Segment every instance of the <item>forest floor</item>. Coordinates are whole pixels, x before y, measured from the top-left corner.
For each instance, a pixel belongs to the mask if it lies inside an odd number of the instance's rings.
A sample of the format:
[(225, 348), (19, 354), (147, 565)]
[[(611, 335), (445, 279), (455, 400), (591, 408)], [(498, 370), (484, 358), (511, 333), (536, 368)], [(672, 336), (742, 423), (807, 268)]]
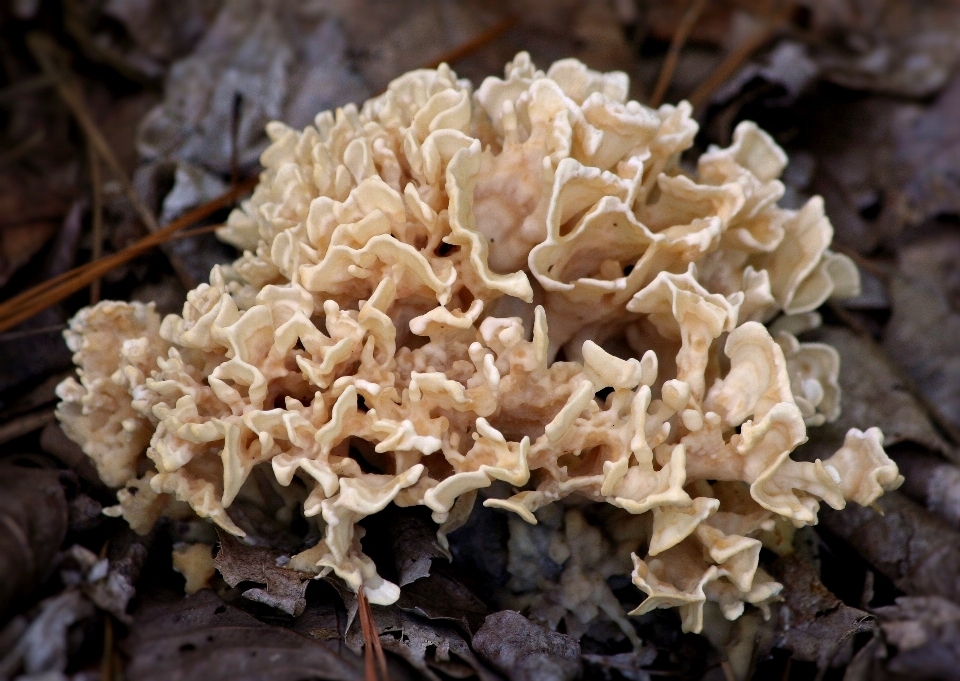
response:
[[(690, 0), (491, 0), (304, 1), (12, 0), (0, 4), (0, 304), (55, 278), (62, 283), (23, 300), (0, 332), (0, 679), (204, 679), (371, 679), (376, 670), (364, 666), (363, 645), (376, 631), (390, 678), (660, 679), (954, 679), (960, 671), (960, 0)], [(333, 579), (303, 583), (276, 566), (283, 547), (251, 546), (221, 536), (213, 587), (186, 598), (170, 552), (189, 530), (170, 520), (143, 537), (101, 512), (115, 497), (55, 421), (55, 385), (74, 372), (62, 333), (75, 311), (99, 299), (155, 301), (160, 313), (179, 311), (187, 291), (238, 254), (210, 233), (257, 178), (266, 122), (277, 119), (302, 127), (319, 111), (375, 96), (399, 73), (444, 61), (478, 85), (522, 49), (541, 67), (574, 56), (600, 71), (621, 70), (631, 76), (632, 98), (651, 104), (689, 99), (701, 126), (694, 152), (729, 143), (737, 122), (755, 120), (788, 152), (785, 207), (820, 193), (835, 230), (833, 248), (855, 260), (863, 283), (861, 295), (823, 307), (824, 325), (807, 337), (834, 345), (841, 355), (842, 414), (838, 422), (814, 429), (796, 455), (809, 461), (835, 449), (848, 428), (879, 426), (907, 482), (872, 509), (823, 510), (819, 526), (798, 532), (791, 556), (762, 555), (765, 568), (786, 586), (769, 620), (754, 615), (705, 635), (683, 634), (676, 614), (661, 610), (632, 620), (640, 645), (632, 647), (617, 628), (598, 623), (577, 639), (499, 610), (497, 592), (507, 580), (508, 521), (502, 512), (482, 508), (450, 538), (453, 561), (445, 560), (426, 516), (414, 512), (370, 519), (365, 530), (384, 547), (377, 564), (421, 565), (396, 606), (367, 608)], [(628, 580), (609, 585), (627, 611), (643, 598)], [(193, 231), (154, 238), (150, 248), (136, 246), (155, 227), (175, 223)], [(249, 599), (256, 584), (281, 595), (279, 609)], [(515, 663), (533, 654), (536, 667)]]

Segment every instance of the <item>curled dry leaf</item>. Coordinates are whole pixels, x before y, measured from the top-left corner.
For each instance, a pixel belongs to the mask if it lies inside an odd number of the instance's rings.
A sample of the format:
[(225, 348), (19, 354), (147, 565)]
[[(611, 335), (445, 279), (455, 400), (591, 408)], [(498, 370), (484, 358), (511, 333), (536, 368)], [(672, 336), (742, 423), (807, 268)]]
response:
[(897, 652), (888, 665), (889, 671), (913, 678), (941, 679), (952, 681), (960, 678), (960, 608), (957, 604), (937, 596), (897, 598), (895, 605), (878, 608), (875, 612), (887, 641), (897, 647)]
[(145, 603), (136, 613), (129, 636), (119, 644), (130, 660), (126, 670), (126, 677), (143, 681), (167, 681), (171, 679), (182, 681), (295, 681), (317, 677), (334, 681), (361, 681), (364, 677), (359, 658), (352, 656), (338, 656), (319, 641), (282, 627), (264, 624), (236, 607), (224, 602), (212, 590), (204, 590), (187, 599), (177, 596)]
[(264, 546), (251, 546), (218, 528), (218, 533), (220, 540), (220, 549), (215, 558), (214, 564), (225, 580), (232, 588), (244, 582), (254, 582), (264, 586), (250, 588), (243, 592), (243, 597), (278, 609), (292, 616), (301, 615), (306, 605), (306, 590), (310, 581), (309, 575), (281, 566), (278, 562), (282, 555), (279, 551)]
[(849, 646), (853, 641), (853, 635), (875, 628), (873, 617), (867, 612), (848, 606), (841, 601), (823, 585), (813, 566), (792, 554), (777, 560), (771, 568), (771, 573), (785, 585), (782, 602), (772, 608), (777, 617), (774, 629), (776, 636), (773, 646), (791, 651), (793, 658), (799, 661), (816, 662), (820, 668), (826, 667), (839, 656), (849, 657)]
[(855, 0), (804, 0), (799, 3), (810, 10), (813, 30), (835, 38), (815, 41), (817, 47), (816, 58), (825, 78), (842, 86), (857, 90), (868, 90), (910, 97), (925, 97), (936, 93), (946, 83), (960, 59), (960, 18), (955, 10), (956, 5), (949, 0), (936, 0), (917, 4), (886, 0), (863, 2)]
[(130, 616), (126, 613), (129, 603), (136, 593), (135, 587), (148, 556), (153, 540), (153, 535), (142, 536), (127, 528), (111, 539), (107, 552), (108, 572), (102, 579), (90, 579), (93, 575), (88, 576), (89, 585), (84, 585), (84, 592), (98, 607), (109, 612), (122, 622), (130, 623)]
[(421, 513), (427, 509), (397, 509), (390, 517), (388, 521), (393, 553), (398, 575), (398, 585), (402, 588), (415, 581), (428, 576), (434, 559), (441, 558), (450, 561), (450, 552), (438, 542), (436, 527), (429, 519), (429, 513)]
[(473, 648), (496, 668), (513, 681), (572, 681), (581, 675), (580, 645), (576, 640), (566, 635), (552, 631), (532, 622), (516, 611), (504, 610), (487, 616), (482, 627), (474, 636), (472, 642)]
[(456, 625), (467, 635), (476, 632), (482, 625), (488, 609), (478, 597), (453, 576), (452, 572), (446, 569), (438, 569), (425, 578), (416, 581), (401, 589), (401, 594), (397, 604), (401, 610), (419, 615), (431, 621), (441, 620)]
[(55, 678), (61, 678), (56, 674), (64, 672), (67, 668), (71, 646), (69, 631), (72, 626), (92, 616), (95, 612), (93, 604), (78, 589), (72, 588), (46, 599), (38, 605), (38, 612), (10, 652), (0, 662), (0, 678), (14, 677), (21, 670), (27, 675), (53, 674)]
[[(456, 627), (442, 618), (430, 620), (401, 608), (399, 603), (389, 606), (371, 606), (372, 624), (379, 638), (383, 649), (402, 658), (424, 677), (433, 681), (440, 681), (436, 671), (457, 679), (476, 674), (482, 679), (490, 678), (490, 673), (471, 651), (468, 638)], [(360, 618), (356, 617), (348, 622), (344, 639), (345, 646), (358, 654), (366, 644), (361, 628)], [(341, 585), (341, 594), (349, 610), (355, 598), (353, 593)], [(418, 580), (417, 584), (427, 580)]]
[(941, 215), (960, 214), (960, 179), (955, 172), (960, 158), (960, 134), (954, 124), (960, 114), (960, 76), (954, 76), (945, 89), (931, 106), (904, 106), (894, 120), (893, 137), (896, 147), (895, 168), (901, 177), (907, 217), (913, 225)]
[(56, 471), (28, 468), (0, 462), (0, 619), (15, 602), (20, 601), (45, 579), (53, 567), (54, 559), (67, 532), (69, 511), (64, 491)]

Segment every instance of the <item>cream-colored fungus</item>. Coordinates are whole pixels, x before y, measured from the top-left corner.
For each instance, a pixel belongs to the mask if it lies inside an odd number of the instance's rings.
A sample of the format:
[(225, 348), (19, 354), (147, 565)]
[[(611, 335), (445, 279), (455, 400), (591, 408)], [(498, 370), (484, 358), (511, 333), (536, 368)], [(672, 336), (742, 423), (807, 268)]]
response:
[[(544, 74), (522, 52), (507, 66), (505, 79), (489, 78), (475, 91), (446, 66), (407, 73), (362, 106), (321, 113), (303, 132), (271, 122), (260, 185), (219, 234), (245, 252), (233, 265), (214, 268), (209, 281), (189, 293), (182, 314), (160, 319), (150, 306), (109, 301), (79, 312), (66, 334), (80, 375), (61, 384), (59, 418), (109, 485), (120, 488), (115, 512), (145, 532), (159, 515), (191, 512), (243, 537), (230, 512), (255, 466), (267, 467), (280, 485), (302, 487), (303, 512), (323, 529), (324, 540), (291, 559), (290, 567), (322, 575), (332, 571), (375, 603), (392, 603), (400, 594), (361, 550), (358, 520), (394, 506), (426, 505), (443, 535), (463, 520), (479, 490), (500, 479), (515, 489), (512, 497), (485, 501), (534, 523), (536, 510), (570, 495), (611, 504), (644, 519), (650, 532), (634, 535), (633, 580), (649, 596), (635, 612), (678, 606), (685, 630), (700, 630), (704, 601), (716, 601), (727, 618), (737, 618), (746, 604), (765, 605), (781, 588), (757, 566), (762, 542), (777, 548), (776, 523), (813, 524), (821, 501), (840, 509), (848, 499), (866, 505), (901, 481), (876, 429), (849, 432), (844, 447), (827, 461), (797, 462), (789, 454), (806, 439), (806, 428), (838, 416), (837, 355), (829, 346), (799, 342), (790, 332), (807, 328), (825, 299), (857, 292), (857, 271), (848, 259), (828, 250), (833, 231), (817, 197), (798, 210), (779, 209), (786, 154), (753, 123), (741, 123), (727, 149), (710, 148), (690, 173), (679, 164), (697, 129), (687, 102), (654, 110), (627, 99), (626, 75), (594, 73), (575, 60), (558, 61)], [(562, 600), (588, 620), (599, 606), (618, 618), (591, 570), (607, 577), (614, 563), (572, 554), (598, 543), (577, 511), (566, 511), (568, 584), (587, 584)]]

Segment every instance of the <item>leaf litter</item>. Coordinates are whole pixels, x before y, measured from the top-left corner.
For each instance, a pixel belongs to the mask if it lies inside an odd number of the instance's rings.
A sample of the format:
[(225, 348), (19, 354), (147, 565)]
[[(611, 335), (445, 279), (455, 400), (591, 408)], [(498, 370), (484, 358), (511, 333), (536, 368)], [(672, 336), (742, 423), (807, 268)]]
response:
[[(786, 175), (788, 200), (822, 192), (841, 247), (859, 255), (870, 294), (825, 313), (829, 325), (807, 339), (828, 342), (841, 352), (843, 407), (840, 422), (814, 431), (805, 455), (816, 459), (847, 427), (880, 424), (908, 480), (902, 492), (880, 501), (884, 516), (869, 508), (825, 513), (822, 528), (804, 535), (814, 549), (765, 563), (787, 587), (767, 622), (756, 612), (711, 641), (678, 633), (676, 623), (659, 614), (634, 620), (640, 648), (598, 625), (583, 631), (579, 640), (505, 609), (511, 531), (502, 513), (478, 505), (465, 527), (444, 546), (415, 513), (397, 515), (377, 560), (404, 587), (397, 606), (373, 609), (377, 633), (389, 657), (391, 678), (577, 678), (641, 679), (682, 669), (685, 678), (782, 674), (784, 658), (797, 661), (788, 678), (806, 678), (803, 665), (845, 665), (850, 679), (902, 675), (953, 678), (959, 646), (956, 579), (960, 569), (960, 471), (951, 424), (960, 428), (956, 342), (959, 191), (956, 169), (960, 10), (948, 0), (908, 7), (907, 3), (802, 0), (787, 27), (710, 96), (702, 118), (705, 142), (725, 142), (738, 119), (755, 118), (775, 132), (794, 160)], [(428, 62), (499, 22), (507, 13), (499, 3), (354, 3), (204, 2), (181, 8), (147, 0), (65, 3), (73, 14), (45, 26), (77, 50), (73, 66), (87, 89), (90, 110), (152, 211), (168, 220), (222, 192), (236, 173), (255, 173), (265, 121), (276, 117), (300, 126), (318, 110), (366, 98), (399, 72)], [(0, 677), (43, 673), (77, 679), (97, 672), (103, 618), (115, 618), (129, 678), (365, 678), (357, 652), (364, 646), (353, 598), (333, 580), (305, 581), (281, 564), (294, 545), (315, 539), (279, 535), (270, 519), (238, 506), (238, 520), (261, 540), (255, 546), (222, 537), (212, 587), (185, 598), (138, 578), (168, 560), (171, 538), (123, 535), (99, 510), (109, 503), (78, 452), (68, 448), (49, 426), (11, 439), (11, 452), (49, 451), (74, 477), (36, 468), (0, 472), (0, 596), (20, 598), (0, 614)], [(50, 275), (91, 254), (89, 208), (75, 201), (86, 194), (83, 142), (51, 90), (29, 83), (37, 67), (15, 50), (3, 67), (8, 85), (28, 84), (22, 97), (0, 100), (6, 118), (0, 120), (0, 284), (9, 296), (30, 283), (35, 270)], [(680, 4), (550, 0), (526, 0), (512, 29), (455, 65), (477, 83), (521, 48), (543, 63), (574, 55), (596, 68), (626, 70), (638, 97), (652, 88), (660, 61), (684, 11)], [(0, 339), (0, 413), (5, 422), (33, 412), (6, 410), (68, 360), (57, 334), (68, 313), (83, 303), (79, 298), (17, 330), (29, 334)], [(685, 95), (764, 21), (762, 3), (733, 0), (712, 5), (694, 26), (667, 102)], [(183, 296), (163, 257), (150, 257), (110, 274), (110, 297), (170, 291), (170, 310)], [(107, 206), (105, 248), (114, 251), (140, 234), (135, 213), (115, 183), (102, 186)], [(179, 241), (176, 253), (199, 275), (230, 252), (207, 236)], [(846, 575), (822, 574), (815, 554), (842, 546), (863, 558)], [(527, 549), (547, 579), (558, 579), (563, 566), (536, 530)], [(0, 20), (0, 32), (37, 28), (48, 3), (38, 2)], [(624, 608), (634, 607), (641, 596), (615, 579), (607, 585)], [(868, 599), (872, 579), (890, 583)], [(419, 40), (422, 34), (443, 35), (445, 42)]]

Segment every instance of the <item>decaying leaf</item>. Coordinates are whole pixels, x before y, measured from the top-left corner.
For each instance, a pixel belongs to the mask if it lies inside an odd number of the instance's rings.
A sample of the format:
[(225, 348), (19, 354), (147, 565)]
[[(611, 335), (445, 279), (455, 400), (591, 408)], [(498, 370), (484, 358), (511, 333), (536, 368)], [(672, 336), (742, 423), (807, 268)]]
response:
[(583, 654), (583, 662), (592, 672), (590, 678), (597, 678), (607, 680), (619, 679), (621, 677), (629, 681), (649, 681), (651, 676), (647, 668), (656, 658), (656, 650), (650, 646), (637, 652), (631, 652), (608, 655)]
[(441, 620), (456, 625), (465, 633), (475, 633), (482, 625), (488, 610), (481, 600), (446, 570), (440, 569), (427, 577), (409, 584), (401, 589), (401, 595), (397, 605), (402, 610), (422, 616), (432, 621)]
[(875, 626), (870, 614), (844, 604), (823, 585), (812, 566), (799, 558), (794, 554), (777, 559), (770, 572), (785, 586), (782, 594), (783, 602), (773, 608), (777, 615), (775, 647), (790, 650), (794, 658), (800, 661), (816, 662), (820, 668), (828, 666), (839, 656), (847, 660), (854, 635), (869, 630)]
[(220, 550), (215, 559), (215, 566), (229, 585), (235, 587), (243, 582), (254, 582), (265, 586), (250, 588), (243, 592), (244, 597), (278, 609), (292, 616), (296, 616), (302, 613), (306, 605), (305, 593), (310, 581), (309, 576), (281, 566), (277, 563), (282, 554), (276, 550), (261, 546), (250, 546), (218, 528), (218, 533), (220, 540)]
[(960, 286), (960, 236), (954, 230), (937, 232), (900, 250), (898, 276), (892, 281), (891, 292), (893, 312), (886, 328), (884, 346), (908, 372), (923, 392), (953, 424), (960, 426), (960, 337), (960, 312), (957, 308), (956, 296)]
[(889, 671), (915, 678), (933, 678), (947, 680), (960, 679), (960, 606), (937, 596), (923, 597), (899, 597), (894, 605), (879, 608), (875, 611), (887, 641), (897, 647), (897, 653), (890, 661), (888, 667)]
[(400, 656), (426, 677), (435, 681), (441, 681), (442, 677), (438, 676), (433, 669), (453, 678), (463, 678), (479, 675), (481, 679), (493, 679), (492, 675), (485, 671), (474, 656), (467, 641), (455, 628), (445, 624), (428, 621), (397, 610), (395, 624), (384, 626), (379, 619), (381, 644), (385, 650)]
[(955, 529), (960, 529), (960, 468), (954, 464), (923, 451), (911, 449), (894, 452), (894, 457), (905, 480), (903, 492), (912, 498), (923, 503), (926, 507), (948, 522)]
[(580, 645), (575, 639), (560, 633), (551, 631), (529, 620), (516, 611), (505, 610), (488, 616), (480, 630), (474, 635), (472, 643), (475, 650), (512, 681), (567, 681), (578, 678), (581, 672)]
[(960, 571), (960, 534), (941, 519), (898, 492), (893, 492), (878, 500), (875, 509), (851, 505), (842, 511), (825, 509), (821, 516), (821, 524), (835, 536), (849, 543), (870, 563), (891, 580), (897, 588), (910, 595), (937, 595), (960, 603), (960, 580), (956, 579)]
[(94, 615), (94, 606), (79, 590), (71, 588), (44, 600), (37, 606), (38, 612), (20, 637), (13, 649), (0, 661), (0, 678), (12, 677), (21, 671), (28, 675), (54, 674), (63, 673), (67, 668), (70, 651), (69, 629), (75, 624)]
[[(424, 677), (433, 681), (440, 681), (437, 671), (454, 678), (462, 678), (477, 675), (482, 679), (492, 678), (489, 672), (473, 654), (467, 639), (455, 626), (441, 620), (432, 621), (401, 609), (398, 603), (390, 606), (371, 606), (374, 627), (378, 633), (383, 649), (400, 657)], [(359, 617), (351, 617), (347, 625), (344, 643), (347, 648), (359, 654), (365, 645)], [(355, 613), (355, 594), (348, 590), (343, 590), (349, 613), (352, 604)]]
[(125, 676), (140, 681), (212, 681), (222, 679), (234, 681), (295, 681), (318, 678), (334, 681), (358, 681), (364, 678), (360, 659), (352, 656), (339, 656), (317, 640), (282, 627), (267, 625), (221, 599), (212, 590), (204, 590), (187, 599), (178, 595), (145, 603), (137, 613), (129, 635), (120, 645), (130, 659)]
[(399, 578), (398, 585), (403, 587), (429, 575), (432, 562), (436, 558), (450, 559), (450, 552), (441, 546), (437, 538), (436, 525), (429, 520), (429, 515), (422, 512), (428, 509), (398, 509), (390, 515), (389, 526), (394, 558)]
[[(138, 147), (142, 158), (148, 161), (170, 160), (187, 161), (214, 173), (227, 174), (231, 171), (231, 131), (236, 129), (239, 162), (244, 166), (254, 165), (266, 142), (263, 125), (275, 118), (300, 126), (308, 123), (316, 112), (369, 96), (369, 92), (343, 59), (346, 46), (339, 28), (322, 13), (305, 7), (275, 2), (223, 3), (214, 21), (190, 55), (172, 64), (166, 80), (164, 102), (145, 117), (139, 132)], [(236, 97), (239, 101), (236, 126), (232, 125)]]
[[(954, 123), (960, 115), (960, 78), (954, 77), (932, 105), (904, 107), (895, 122), (896, 167), (902, 175), (904, 183), (903, 187), (909, 218), (914, 225), (939, 215), (960, 213), (960, 178), (956, 170), (960, 161), (960, 133)], [(960, 45), (960, 40), (954, 39), (955, 44)]]
[(54, 559), (67, 531), (68, 519), (67, 501), (57, 472), (0, 463), (0, 620), (15, 602), (21, 600), (45, 579), (53, 567)]
[(153, 0), (110, 0), (103, 5), (104, 13), (122, 22), (136, 46), (126, 54), (127, 59), (147, 72), (162, 70), (165, 63), (189, 53), (197, 41), (205, 32), (222, 4), (220, 0), (197, 0), (187, 3), (170, 3)]
[(98, 607), (109, 612), (123, 622), (129, 622), (130, 618), (127, 612), (128, 605), (136, 592), (135, 586), (148, 556), (153, 540), (153, 535), (140, 536), (128, 528), (124, 528), (110, 541), (107, 552), (108, 570), (106, 575), (99, 579), (88, 579), (89, 585), (85, 585), (84, 592)]
[(873, 425), (882, 427), (886, 448), (904, 442), (912, 442), (947, 456), (954, 456), (953, 449), (937, 432), (923, 408), (905, 386), (900, 369), (893, 365), (887, 353), (871, 340), (842, 327), (824, 327), (816, 331), (814, 338), (833, 347), (840, 355), (841, 412), (838, 420), (810, 430), (810, 444), (802, 446), (800, 450), (805, 458), (825, 458), (842, 445), (845, 433), (852, 427), (864, 430)]
[(834, 39), (817, 41), (818, 53), (817, 58), (826, 78), (837, 84), (856, 90), (866, 89), (908, 97), (923, 97), (936, 93), (949, 78), (960, 58), (960, 22), (955, 3), (950, 0), (936, 0), (920, 3), (906, 3), (895, 0), (871, 0), (864, 2), (857, 0), (806, 0), (800, 3), (811, 10), (813, 28)]

